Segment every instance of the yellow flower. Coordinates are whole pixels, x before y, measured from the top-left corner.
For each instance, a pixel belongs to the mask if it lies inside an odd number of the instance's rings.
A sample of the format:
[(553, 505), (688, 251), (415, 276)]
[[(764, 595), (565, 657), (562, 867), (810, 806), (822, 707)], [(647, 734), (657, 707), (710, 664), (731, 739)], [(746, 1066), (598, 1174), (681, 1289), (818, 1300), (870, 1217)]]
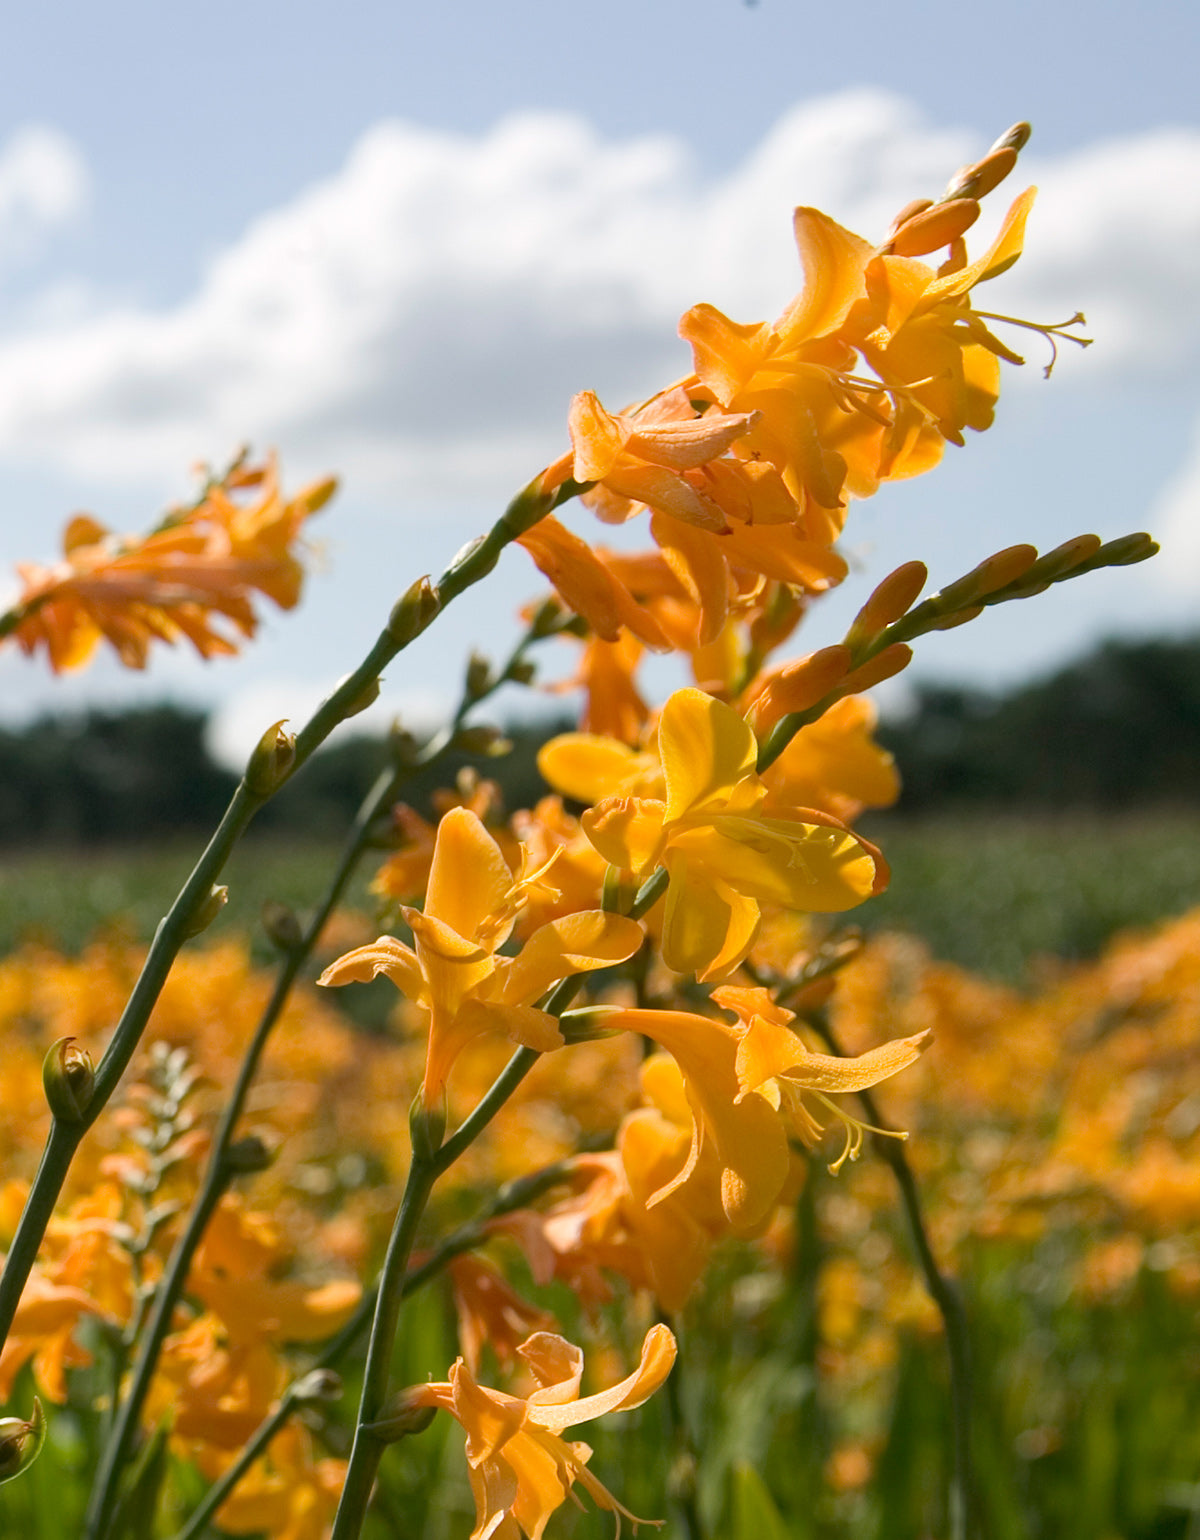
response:
[(675, 692), (662, 710), (657, 745), (666, 799), (636, 794), (635, 788), (651, 781), (652, 762), (609, 740), (570, 734), (547, 745), (538, 761), (544, 775), (564, 794), (585, 797), (608, 786), (618, 794), (604, 797), (582, 818), (586, 834), (607, 861), (640, 876), (662, 862), (669, 874), (662, 953), (671, 969), (705, 978), (726, 975), (746, 956), (758, 928), (763, 903), (810, 912), (838, 912), (857, 905), (886, 883), (886, 868), (879, 853), (827, 814), (816, 811), (763, 813), (766, 786), (756, 772), (757, 742), (751, 729), (733, 709), (692, 687)]
[(499, 1031), (518, 1044), (544, 1052), (563, 1045), (556, 1018), (532, 1004), (557, 982), (570, 974), (607, 967), (632, 955), (642, 943), (642, 931), (633, 920), (594, 909), (555, 919), (535, 930), (516, 957), (496, 955), (510, 935), (530, 889), (545, 883), (543, 871), (513, 873), (500, 847), (471, 810), (456, 807), (439, 824), (424, 911), (405, 907), (402, 912), (413, 933), (415, 950), (389, 935), (347, 954), (329, 966), (317, 982), (326, 986), (364, 981), (385, 973), (405, 995), (429, 1011), (430, 1031), (422, 1095), (426, 1108), (441, 1107), (452, 1063), (467, 1044), (487, 1031)]
[(461, 1357), (451, 1369), (448, 1381), (419, 1386), (405, 1394), (406, 1406), (443, 1408), (456, 1418), (467, 1433), (466, 1454), (478, 1518), (470, 1540), (517, 1540), (522, 1533), (532, 1540), (540, 1540), (547, 1522), (579, 1483), (599, 1507), (630, 1519), (635, 1525), (644, 1521), (629, 1513), (586, 1467), (592, 1451), (583, 1443), (569, 1443), (561, 1436), (567, 1428), (608, 1413), (629, 1410), (643, 1404), (664, 1381), (674, 1362), (676, 1347), (671, 1331), (659, 1324), (646, 1335), (638, 1369), (621, 1382), (598, 1394), (579, 1398), (584, 1359), (581, 1350), (557, 1335), (536, 1332), (518, 1350), (539, 1386), (525, 1399), (478, 1385)]

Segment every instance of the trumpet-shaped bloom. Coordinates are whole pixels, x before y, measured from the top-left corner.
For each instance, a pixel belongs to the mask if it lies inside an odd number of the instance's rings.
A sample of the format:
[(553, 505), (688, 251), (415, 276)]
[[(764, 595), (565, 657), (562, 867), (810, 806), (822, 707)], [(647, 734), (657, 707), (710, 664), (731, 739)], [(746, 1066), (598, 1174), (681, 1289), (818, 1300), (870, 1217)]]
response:
[(853, 907), (886, 884), (886, 868), (879, 853), (829, 815), (815, 810), (763, 813), (766, 786), (756, 772), (757, 744), (753, 732), (734, 710), (695, 688), (675, 691), (662, 710), (657, 745), (666, 797), (630, 794), (628, 788), (648, 779), (647, 759), (616, 743), (570, 735), (547, 746), (539, 761), (544, 774), (565, 794), (578, 796), (601, 790), (606, 782), (619, 794), (604, 797), (583, 817), (584, 831), (607, 861), (640, 876), (661, 862), (670, 873), (663, 932), (663, 956), (669, 967), (706, 978), (727, 974), (746, 955), (757, 931), (763, 903), (812, 912), (835, 912)]
[(565, 1429), (608, 1413), (630, 1410), (644, 1403), (665, 1380), (674, 1362), (677, 1347), (671, 1331), (659, 1324), (646, 1335), (638, 1368), (629, 1377), (599, 1394), (579, 1397), (584, 1361), (581, 1350), (557, 1335), (536, 1332), (518, 1350), (538, 1386), (526, 1399), (479, 1385), (461, 1357), (451, 1368), (449, 1379), (414, 1388), (405, 1397), (407, 1406), (443, 1408), (459, 1421), (467, 1433), (466, 1454), (478, 1518), (470, 1540), (540, 1540), (550, 1517), (571, 1494), (577, 1481), (599, 1507), (630, 1519), (635, 1524), (646, 1522), (629, 1513), (586, 1467), (592, 1451), (585, 1443), (564, 1440)]
[(413, 948), (388, 935), (346, 954), (325, 970), (318, 982), (326, 986), (365, 981), (385, 973), (406, 996), (429, 1011), (429, 1041), (422, 1095), (426, 1108), (441, 1107), (451, 1066), (465, 1045), (485, 1032), (498, 1031), (521, 1045), (545, 1052), (563, 1045), (556, 1018), (533, 1004), (556, 982), (573, 973), (607, 967), (632, 955), (643, 941), (639, 925), (625, 917), (593, 909), (555, 919), (535, 930), (516, 957), (498, 955), (498, 949), (508, 938), (530, 889), (545, 883), (544, 871), (513, 873), (501, 849), (474, 813), (462, 807), (448, 811), (439, 824), (424, 910), (402, 909), (415, 938)]
[(790, 1026), (794, 1014), (773, 1001), (767, 989), (727, 986), (713, 991), (713, 1000), (739, 1017), (736, 1071), (740, 1099), (750, 1099), (757, 1093), (767, 1095), (788, 1118), (795, 1132), (811, 1149), (825, 1130), (811, 1108), (813, 1100), (840, 1120), (847, 1136), (843, 1152), (830, 1168), (836, 1171), (846, 1159), (857, 1159), (867, 1127), (830, 1100), (830, 1096), (866, 1090), (912, 1064), (930, 1043), (929, 1029), (906, 1038), (893, 1040), (857, 1056), (834, 1056), (812, 1051)]

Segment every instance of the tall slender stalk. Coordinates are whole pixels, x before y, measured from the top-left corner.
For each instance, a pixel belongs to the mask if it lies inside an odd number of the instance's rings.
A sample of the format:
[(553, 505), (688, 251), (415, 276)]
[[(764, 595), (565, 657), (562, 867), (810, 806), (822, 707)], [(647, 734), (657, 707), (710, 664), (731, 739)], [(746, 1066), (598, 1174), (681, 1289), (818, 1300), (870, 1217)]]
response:
[(139, 1350), (128, 1391), (116, 1410), (114, 1425), (97, 1472), (84, 1529), (85, 1540), (101, 1540), (109, 1528), (120, 1481), (161, 1350), (198, 1246), (221, 1198), (238, 1172), (229, 1165), (229, 1150), (269, 1037), (282, 1013), (298, 975), (311, 954), (370, 841), (375, 821), (394, 799), (403, 783), (444, 756), (471, 710), (512, 677), (530, 644), (538, 639), (532, 627), (524, 633), (501, 670), (482, 688), (465, 691), (451, 721), (413, 762), (382, 772), (359, 808), (327, 891), (295, 945), (290, 947), (280, 967), (272, 994), (261, 1016), (220, 1119), (202, 1182), (185, 1226), (170, 1257), (139, 1338)]
[(331, 693), (294, 738), (294, 757), (287, 771), (268, 784), (247, 772), (235, 792), (215, 834), (156, 933), (130, 999), (97, 1069), (90, 1099), (78, 1121), (55, 1120), (0, 1277), (0, 1349), (6, 1340), (20, 1299), (79, 1143), (112, 1097), (133, 1056), (178, 953), (190, 935), (235, 844), (255, 814), (345, 718), (359, 708), (366, 693), (377, 684), (382, 669), (423, 632), (446, 605), (493, 570), (503, 550), (553, 508), (580, 492), (580, 485), (567, 481), (552, 494), (544, 494), (536, 481), (517, 495), (490, 531), (460, 551), (435, 584), (414, 585), (359, 666)]
[[(953, 1454), (948, 1510), (950, 1540), (968, 1540), (974, 1503), (972, 1448), (973, 1394), (969, 1330), (964, 1302), (956, 1282), (939, 1267), (924, 1221), (918, 1184), (902, 1145), (896, 1138), (875, 1136), (874, 1147), (893, 1172), (911, 1232), (915, 1253), (927, 1290), (942, 1318), (949, 1359)], [(876, 1100), (868, 1089), (857, 1092), (868, 1122), (880, 1128), (886, 1128)], [(843, 1053), (823, 1012), (807, 1018), (836, 1055)]]

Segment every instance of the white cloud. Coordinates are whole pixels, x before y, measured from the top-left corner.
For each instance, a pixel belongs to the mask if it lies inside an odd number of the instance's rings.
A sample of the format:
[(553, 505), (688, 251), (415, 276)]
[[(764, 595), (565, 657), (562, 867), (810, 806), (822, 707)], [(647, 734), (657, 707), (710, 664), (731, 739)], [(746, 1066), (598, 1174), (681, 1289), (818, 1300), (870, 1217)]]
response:
[(1195, 592), (1200, 579), (1200, 431), (1196, 432), (1189, 457), (1163, 489), (1157, 501), (1150, 527), (1159, 534), (1163, 558), (1155, 564), (1156, 573), (1164, 587), (1180, 592)]
[(64, 135), (49, 127), (29, 125), (13, 133), (0, 150), (0, 261), (5, 267), (29, 254), (47, 230), (76, 218), (86, 204), (89, 183), (84, 162), (75, 145)]
[[(294, 474), (334, 465), (360, 490), (371, 483), (393, 503), (439, 507), (470, 498), (498, 499), (564, 442), (565, 405), (576, 388), (595, 386), (614, 404), (686, 368), (687, 353), (673, 336), (679, 311), (703, 297), (748, 320), (777, 313), (799, 281), (787, 214), (794, 201), (815, 202), (864, 233), (880, 231), (896, 207), (918, 193), (936, 191), (957, 164), (986, 148), (983, 136), (932, 125), (908, 101), (865, 89), (797, 106), (730, 175), (706, 179), (682, 140), (664, 136), (609, 142), (573, 115), (518, 114), (476, 138), (386, 121), (364, 135), (340, 172), (259, 218), (209, 264), (192, 294), (174, 307), (71, 308), (0, 336), (0, 461), (15, 469), (57, 464), (80, 476), (162, 484), (202, 455), (220, 461), (241, 440), (279, 444)], [(1053, 321), (1082, 306), (1100, 343), (1082, 360), (1064, 357), (1063, 377), (1109, 393), (1138, 371), (1182, 378), (1200, 343), (1200, 133), (1180, 129), (1115, 140), (1027, 167), (1043, 184), (1026, 258), (996, 286), (995, 306)], [(65, 218), (81, 204), (85, 179), (75, 150), (48, 130), (27, 130), (0, 155), (0, 234)], [(1029, 338), (1030, 378), (1039, 377), (1039, 341)]]

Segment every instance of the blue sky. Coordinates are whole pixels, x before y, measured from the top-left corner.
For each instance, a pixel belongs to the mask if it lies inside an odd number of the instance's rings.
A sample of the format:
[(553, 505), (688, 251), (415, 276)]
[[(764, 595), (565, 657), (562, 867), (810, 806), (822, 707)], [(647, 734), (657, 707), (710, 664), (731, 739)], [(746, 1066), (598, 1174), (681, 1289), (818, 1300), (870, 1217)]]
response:
[[(816, 7), (773, 0), (622, 0), (602, 8), (518, 0), (430, 5), (118, 4), (47, 3), (4, 21), (5, 90), (0, 101), (0, 585), (15, 560), (51, 556), (64, 518), (81, 506), (121, 529), (146, 527), (200, 457), (225, 458), (241, 438), (278, 445), (292, 477), (339, 469), (346, 489), (321, 523), (325, 567), (295, 615), (271, 618), (259, 643), (233, 666), (164, 656), (141, 678), (105, 665), (64, 683), (9, 650), (0, 653), (0, 713), (10, 717), (55, 705), (177, 696), (214, 705), (232, 737), (307, 705), (359, 657), (392, 596), (489, 522), (508, 490), (560, 450), (569, 394), (592, 386), (614, 405), (686, 368), (673, 320), (691, 302), (706, 297), (744, 320), (775, 315), (799, 282), (788, 238), (790, 204), (815, 201), (867, 235), (908, 197), (931, 193), (1017, 117), (1036, 125), (1024, 172), (1042, 186), (1024, 262), (996, 286), (995, 305), (1048, 320), (1085, 308), (1098, 343), (1042, 383), (1038, 352), (1008, 386), (997, 426), (927, 477), (855, 508), (846, 541), (857, 574), (834, 604), (815, 613), (805, 647), (831, 641), (872, 580), (912, 555), (948, 579), (1000, 544), (1149, 527), (1164, 538), (1164, 557), (1142, 570), (1100, 577), (934, 640), (921, 656), (924, 671), (1007, 680), (1051, 667), (1104, 632), (1187, 627), (1200, 597), (1200, 278), (1200, 127), (1195, 84), (1200, 26), (1193, 7), (1090, 5)], [(505, 586), (465, 608), (385, 691), (385, 709), (419, 709), (450, 689), (470, 644), (507, 645), (512, 605), (540, 585), (517, 557)]]

